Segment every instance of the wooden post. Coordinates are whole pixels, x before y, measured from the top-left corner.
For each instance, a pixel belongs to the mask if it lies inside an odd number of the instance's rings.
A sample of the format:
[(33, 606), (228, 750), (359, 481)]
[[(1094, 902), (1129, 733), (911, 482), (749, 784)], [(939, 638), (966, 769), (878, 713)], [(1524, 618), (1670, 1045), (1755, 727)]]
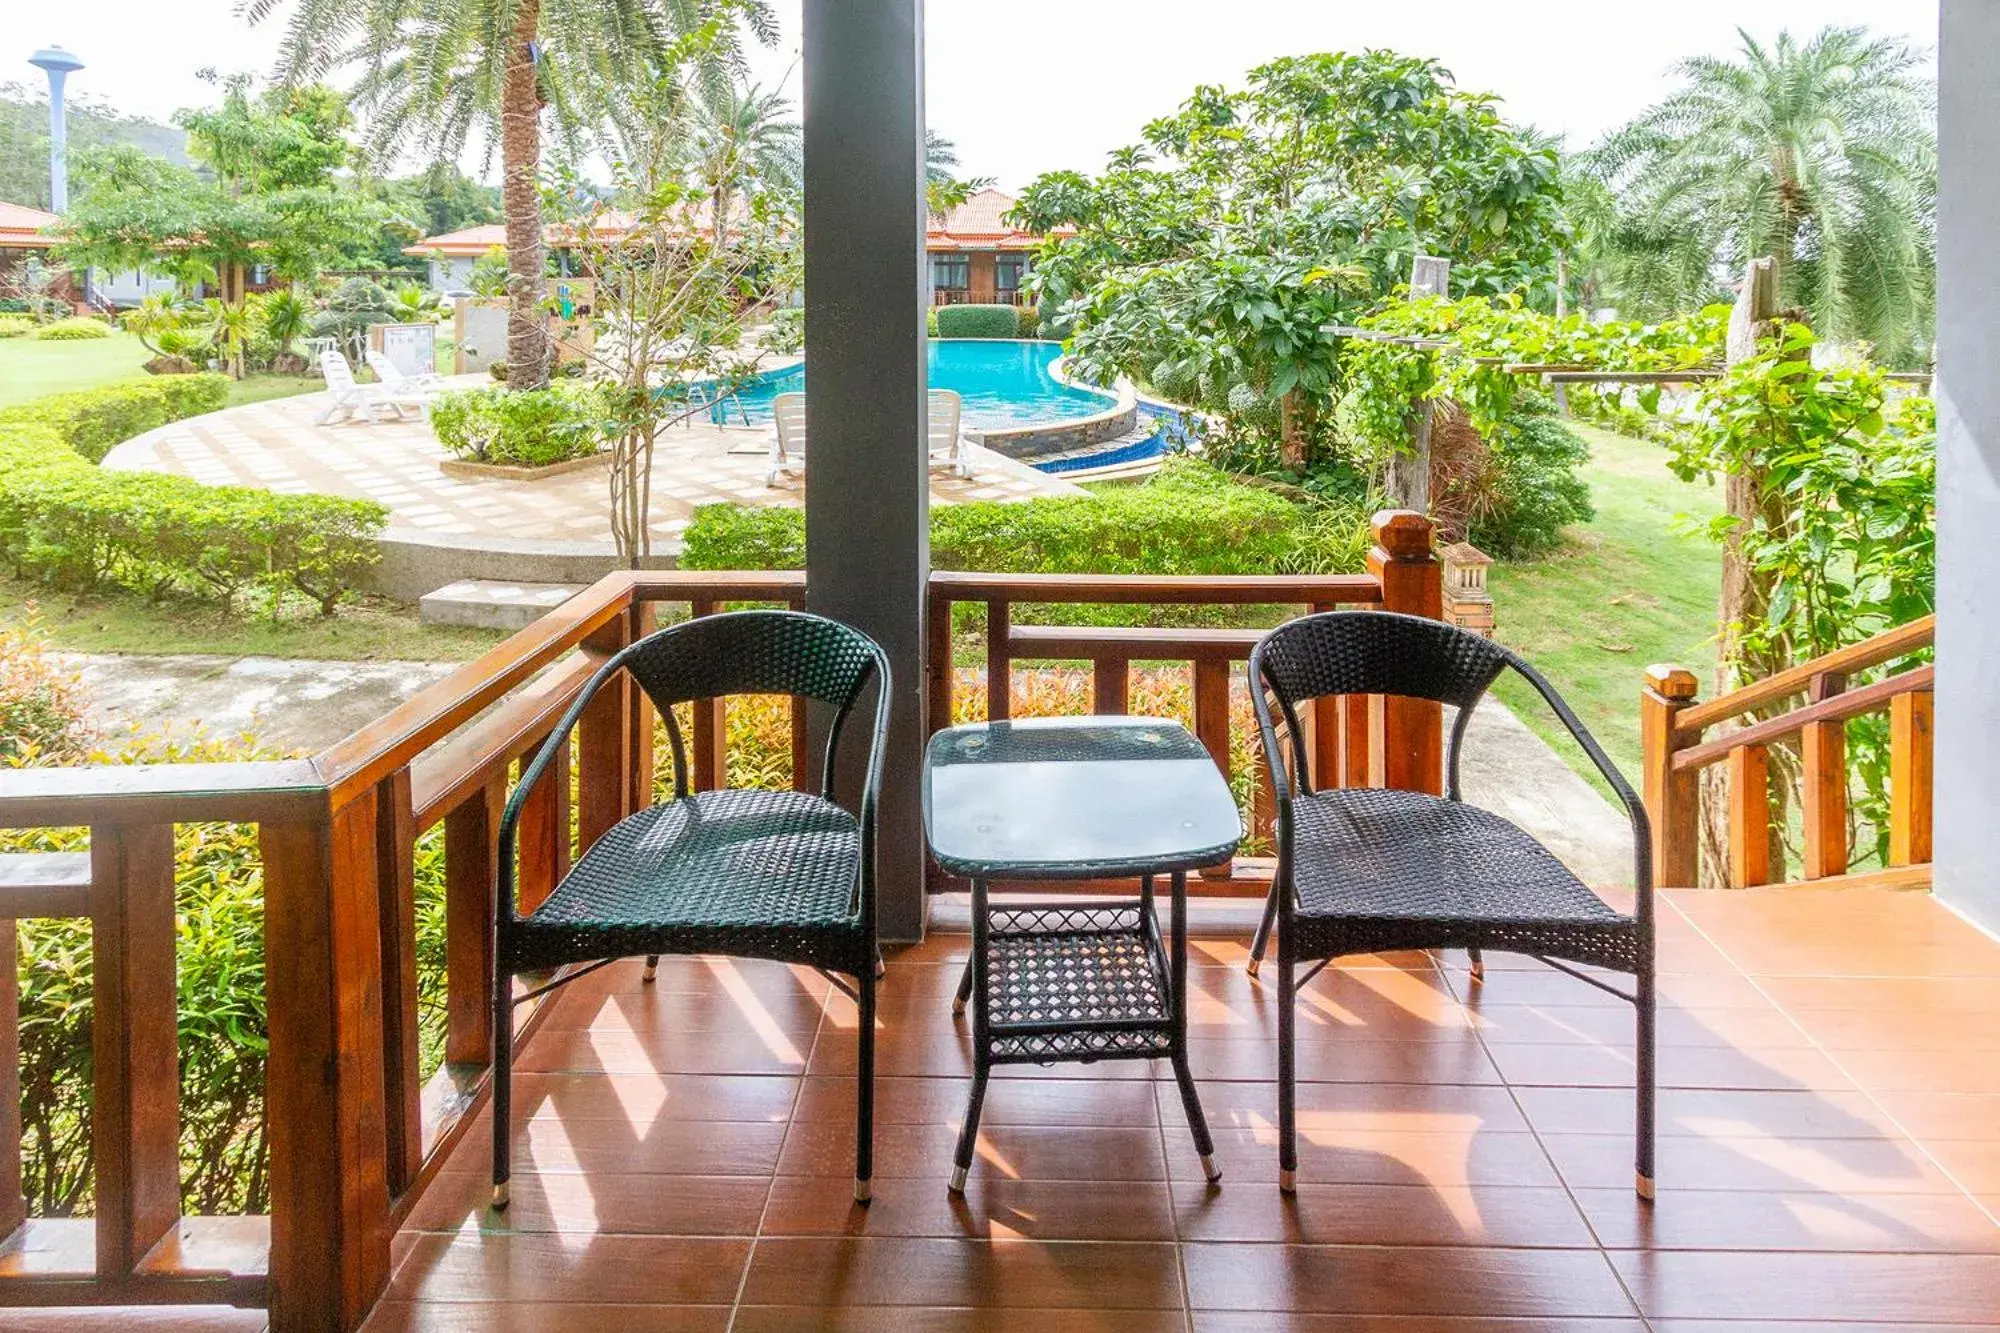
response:
[(1888, 865), (1895, 866), (1926, 864), (1932, 861), (1933, 731), (1933, 691), (1919, 690), (1895, 696), (1891, 703), (1891, 812)]
[[(1813, 880), (1845, 874), (1849, 862), (1845, 722), (1808, 723), (1800, 732), (1803, 834), (1802, 879)], [(1814, 676), (1809, 691), (1810, 702), (1819, 702), (1845, 691), (1845, 678), (1831, 673)]]
[(1641, 720), (1645, 801), (1652, 830), (1652, 859), (1656, 887), (1697, 887), (1699, 862), (1699, 785), (1695, 773), (1674, 771), (1671, 761), (1682, 743), (1676, 731), (1678, 715), (1694, 703), (1700, 688), (1694, 673), (1672, 665), (1657, 664), (1647, 668), (1641, 699)]
[[(727, 783), (727, 739), (726, 702), (721, 699), (693, 700), (690, 705), (693, 717), (692, 746), (693, 786), (698, 791), (720, 791)], [(692, 605), (692, 617), (699, 618), (715, 614), (721, 610), (721, 604), (713, 601), (695, 601)]]
[(384, 1024), (384, 1085), (386, 1090), (388, 1186), (391, 1195), (399, 1196), (414, 1184), (422, 1167), (423, 1151), (414, 861), (415, 832), (410, 769), (405, 765), (376, 785), (377, 881), (379, 898)]
[[(1411, 402), (1409, 412), (1410, 434), (1408, 451), (1391, 456), (1386, 470), (1385, 491), (1394, 507), (1428, 514), (1430, 499), (1431, 444), (1437, 410), (1436, 400), (1426, 397)], [(1414, 256), (1410, 286), (1410, 297), (1449, 296), (1449, 279), (1452, 265), (1450, 259), (1419, 254)], [(1426, 350), (1425, 355), (1439, 354)]]
[(306, 822), (260, 826), (265, 892), (266, 982), (270, 1043), (266, 1091), (272, 1205), (269, 1304), (272, 1333), (356, 1328), (388, 1282), (390, 1237), (383, 1085), (383, 1027), (375, 791), (370, 790), (328, 817)]
[(91, 830), (92, 883), (93, 1019), (92, 1129), (96, 1203), (96, 1258), (99, 1277), (116, 1282), (130, 1274), (151, 1248), (179, 1224), (180, 1202), (174, 832), (170, 824), (125, 827), (103, 826)]
[[(1421, 513), (1387, 510), (1376, 513), (1373, 520), (1374, 546), (1368, 557), (1368, 570), (1382, 583), (1383, 610), (1434, 619), (1442, 615), (1442, 584), (1440, 566), (1433, 550), (1433, 526)], [(1379, 753), (1384, 787), (1443, 794), (1442, 709), (1435, 701), (1394, 698), (1383, 701), (1383, 741)]]
[[(1226, 656), (1195, 658), (1193, 665), (1193, 713), (1195, 733), (1228, 784), (1232, 774), (1232, 759), (1230, 751), (1230, 664)], [(1225, 862), (1219, 865), (1203, 869), (1200, 873), (1203, 879), (1226, 880), (1233, 875), (1233, 862)]]
[(927, 598), (926, 659), (927, 694), (925, 737), (952, 725), (955, 676), (955, 665), (953, 659), (952, 616), (954, 603), (934, 593)]
[[(624, 693), (625, 707), (624, 773), (626, 785), (620, 818), (652, 805), (654, 783), (653, 741), (654, 737), (654, 710), (649, 696), (627, 675)], [(655, 607), (653, 603), (636, 601), (627, 607), (624, 617), (626, 644), (635, 643), (647, 637), (654, 627)], [(726, 733), (719, 724), (718, 731), (723, 737), (720, 743), (726, 751)]]
[(1002, 721), (1011, 717), (1011, 659), (1008, 641), (1010, 636), (1010, 603), (1000, 600), (987, 602), (987, 713), (989, 721)]
[(543, 903), (569, 869), (571, 858), (571, 742), (565, 737), (540, 782), (523, 801), (519, 826), (518, 910), (524, 915), (532, 912)]
[(497, 898), (498, 822), (507, 797), (503, 778), (498, 773), (445, 817), (445, 863), (447, 979), (447, 1062), (482, 1065), (492, 1060), (492, 990), (494, 983), (493, 924)]
[[(1333, 790), (1350, 784), (1346, 781), (1345, 747), (1342, 711), (1346, 701), (1339, 698), (1328, 698), (1307, 703), (1307, 716), (1300, 718), (1301, 725), (1310, 731), (1309, 741), (1304, 747), (1309, 755), (1309, 776), (1313, 790)], [(1309, 607), (1312, 615), (1326, 614), (1338, 610), (1337, 605), (1318, 603)], [(1262, 682), (1252, 680), (1252, 690), (1263, 689)]]
[(4, 1241), (25, 1221), (26, 1209), (22, 1186), (19, 1037), (19, 1008), (17, 922), (10, 918), (0, 918), (0, 1241)]
[(1772, 882), (1768, 752), (1763, 746), (1742, 746), (1731, 751), (1729, 758), (1729, 884), (1735, 888), (1758, 887)]
[[(578, 851), (586, 850), (628, 813), (632, 787), (629, 777), (632, 767), (630, 720), (632, 705), (629, 697), (636, 689), (629, 672), (621, 671), (600, 690), (581, 714), (575, 735), (578, 777)], [(627, 644), (630, 622), (622, 616), (585, 641), (585, 650), (608, 658)]]
[(1129, 661), (1121, 658), (1099, 658), (1093, 664), (1092, 712), (1101, 715), (1123, 715), (1129, 710)]

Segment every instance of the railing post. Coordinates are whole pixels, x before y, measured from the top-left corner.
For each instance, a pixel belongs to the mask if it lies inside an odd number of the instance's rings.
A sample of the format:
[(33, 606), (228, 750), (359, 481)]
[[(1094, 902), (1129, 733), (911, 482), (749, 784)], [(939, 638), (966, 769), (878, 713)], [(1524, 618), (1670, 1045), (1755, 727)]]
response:
[(414, 848), (416, 839), (410, 769), (405, 765), (376, 785), (377, 883), (379, 892), (384, 1026), (384, 1072), (387, 1106), (388, 1189), (396, 1197), (411, 1187), (420, 1172), (423, 1158), (422, 1093), (415, 919)]
[(177, 1227), (180, 1210), (174, 828), (170, 824), (91, 828), (91, 906), (93, 966), (93, 1061), (92, 1124), (96, 1203), (96, 1259), (99, 1278), (114, 1282), (127, 1277), (156, 1243)]
[(1758, 887), (1772, 882), (1768, 751), (1762, 746), (1741, 746), (1731, 750), (1728, 762), (1729, 828), (1728, 862), (1730, 883), (1733, 888)]
[[(652, 803), (654, 776), (653, 748), (654, 730), (654, 711), (650, 697), (627, 674), (625, 678), (624, 753), (626, 787), (620, 818), (645, 808)], [(626, 644), (638, 642), (651, 634), (655, 621), (655, 606), (652, 602), (635, 601), (627, 606), (624, 616)], [(718, 708), (717, 725), (720, 747), (726, 751), (726, 731)]]
[(498, 774), (445, 816), (446, 951), (447, 955), (447, 1062), (483, 1065), (492, 1060), (492, 990), (494, 983), (493, 931), (498, 877), (498, 823), (507, 796), (503, 776)]
[(391, 1232), (385, 1145), (383, 1039), (376, 791), (370, 789), (334, 813), (309, 822), (263, 824), (260, 829), (265, 891), (266, 985), (270, 1042), (266, 1090), (272, 1208), (269, 1298), (273, 1333), (357, 1328), (387, 1283)]
[[(1433, 525), (1422, 514), (1406, 510), (1379, 511), (1373, 518), (1374, 546), (1368, 557), (1368, 571), (1381, 582), (1384, 610), (1433, 619), (1442, 618), (1442, 585), (1440, 565), (1433, 551)], [(1427, 701), (1393, 698), (1384, 701), (1381, 764), (1383, 785), (1389, 788), (1443, 794), (1442, 705)]]
[[(1307, 748), (1311, 757), (1311, 777), (1315, 789), (1329, 790), (1354, 784), (1348, 780), (1347, 748), (1345, 717), (1349, 700), (1344, 699), (1324, 699), (1308, 703), (1309, 717), (1300, 720), (1311, 730), (1311, 741)], [(1336, 611), (1338, 607), (1328, 604), (1312, 604), (1309, 609), (1310, 614), (1316, 615)], [(1250, 685), (1253, 690), (1261, 689), (1261, 683), (1253, 680)]]
[(1932, 862), (1933, 738), (1933, 691), (1925, 688), (1898, 695), (1891, 702), (1891, 810), (1888, 865), (1895, 867), (1924, 864)]
[(523, 914), (530, 913), (542, 904), (568, 871), (571, 858), (571, 742), (564, 737), (544, 777), (523, 801), (519, 829), (519, 869), (517, 877), (519, 909)]
[[(1129, 660), (1121, 658), (1100, 658), (1093, 663), (1092, 712), (1099, 715), (1122, 715), (1129, 711)], [(1197, 689), (1197, 709), (1199, 706), (1199, 690)]]
[[(1225, 656), (1196, 657), (1193, 662), (1193, 716), (1195, 733), (1227, 783), (1231, 780), (1232, 760), (1230, 749), (1230, 663)], [(1233, 862), (1226, 862), (1200, 871), (1202, 879), (1227, 880), (1233, 875)]]
[[(586, 850), (631, 811), (628, 802), (632, 793), (630, 741), (631, 694), (635, 689), (629, 672), (620, 672), (599, 691), (580, 716), (576, 734), (578, 781), (578, 850)], [(585, 641), (585, 650), (606, 659), (629, 643), (630, 621), (622, 615)]]
[[(692, 750), (693, 784), (697, 791), (712, 791), (722, 789), (727, 784), (727, 725), (725, 700), (718, 699), (695, 699), (689, 704), (692, 714)], [(692, 603), (691, 612), (694, 618), (709, 616), (721, 610), (721, 603), (699, 600)]]
[(955, 665), (953, 659), (953, 602), (933, 589), (928, 593), (926, 601), (926, 671), (928, 688), (925, 727), (927, 736), (952, 725), (955, 678)]
[(1011, 659), (1009, 643), (1011, 625), (1010, 604), (1002, 599), (987, 602), (987, 713), (989, 721), (1002, 721), (1011, 717)]
[(17, 922), (10, 918), (0, 918), (0, 1241), (4, 1241), (25, 1221), (26, 1209), (22, 1185), (19, 1036), (19, 1008)]
[[(1803, 834), (1802, 879), (1813, 880), (1845, 874), (1849, 864), (1845, 722), (1808, 723), (1800, 732)], [(1836, 674), (1814, 675), (1807, 695), (1813, 704), (1845, 692), (1846, 678)]]
[(1652, 860), (1655, 884), (1660, 887), (1697, 887), (1699, 842), (1699, 776), (1691, 771), (1675, 771), (1671, 763), (1682, 742), (1677, 730), (1677, 716), (1694, 703), (1700, 686), (1693, 673), (1673, 665), (1657, 664), (1647, 668), (1641, 699), (1641, 722), (1645, 801), (1653, 834)]

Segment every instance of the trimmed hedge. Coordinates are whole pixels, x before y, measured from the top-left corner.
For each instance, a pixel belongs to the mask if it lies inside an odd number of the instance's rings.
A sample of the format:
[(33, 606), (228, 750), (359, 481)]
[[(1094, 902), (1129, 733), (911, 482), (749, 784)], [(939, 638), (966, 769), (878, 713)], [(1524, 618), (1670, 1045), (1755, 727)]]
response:
[(0, 314), (0, 340), (31, 335), (37, 326), (32, 318), (24, 315), (8, 314)]
[(527, 467), (548, 466), (596, 454), (602, 445), (604, 408), (600, 394), (588, 387), (561, 385), (519, 392), (499, 387), (448, 392), (433, 398), (428, 418), (437, 441), (459, 458), (482, 463)]
[(943, 338), (968, 338), (1013, 339), (1020, 336), (1020, 318), (1014, 306), (964, 304), (936, 307), (936, 336)]
[[(314, 495), (285, 495), (246, 487), (210, 486), (173, 474), (100, 470), (69, 444), (69, 431), (92, 441), (102, 438), (103, 416), (65, 409), (63, 400), (91, 398), (105, 390), (40, 400), (0, 414), (0, 551), (21, 575), (84, 590), (108, 581), (157, 595), (179, 590), (229, 603), (253, 587), (276, 598), (289, 591), (309, 597), (326, 615), (379, 558), (373, 538), (386, 523), (387, 510), (373, 502)], [(199, 385), (152, 400), (163, 412), (168, 404), (197, 408), (206, 400)]]
[(41, 326), (33, 335), (38, 340), (96, 340), (110, 338), (112, 331), (110, 326), (99, 320), (86, 317), (72, 317)]
[(1042, 322), (1039, 307), (1031, 306), (1017, 307), (1017, 338), (1038, 340), (1042, 339), (1041, 328)]
[(0, 428), (21, 423), (49, 427), (69, 448), (93, 462), (99, 462), (118, 444), (171, 422), (219, 410), (227, 404), (230, 380), (224, 375), (204, 374), (160, 376), (149, 380), (49, 396), (0, 411)]

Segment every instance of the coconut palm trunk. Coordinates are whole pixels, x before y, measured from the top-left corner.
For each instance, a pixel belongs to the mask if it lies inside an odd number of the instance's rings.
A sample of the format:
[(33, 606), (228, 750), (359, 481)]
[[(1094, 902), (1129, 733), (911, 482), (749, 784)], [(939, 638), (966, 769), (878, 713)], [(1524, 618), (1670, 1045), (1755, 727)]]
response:
[(546, 331), (543, 224), (539, 187), (539, 117), (541, 106), (534, 51), (541, 14), (541, 0), (516, 0), (503, 77), (501, 122), (502, 187), (507, 243), (509, 317), (507, 343), (508, 387), (517, 390), (543, 387), (548, 377), (548, 336)]

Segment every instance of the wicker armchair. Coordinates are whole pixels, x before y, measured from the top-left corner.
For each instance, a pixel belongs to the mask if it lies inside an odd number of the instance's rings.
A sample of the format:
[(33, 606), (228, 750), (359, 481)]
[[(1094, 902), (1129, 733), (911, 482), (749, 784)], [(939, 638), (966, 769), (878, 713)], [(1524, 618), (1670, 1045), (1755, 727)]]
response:
[[(1471, 953), (1473, 980), (1482, 982), (1481, 949), (1522, 952), (1635, 1005), (1637, 1078), (1636, 1181), (1639, 1194), (1653, 1197), (1655, 974), (1650, 832), (1643, 803), (1553, 687), (1519, 656), (1488, 640), (1440, 622), (1385, 612), (1319, 614), (1285, 624), (1257, 645), (1250, 667), (1262, 744), (1278, 774), (1278, 867), (1252, 948), (1250, 972), (1256, 974), (1276, 924), (1278, 937), (1280, 1186), (1289, 1192), (1296, 1184), (1295, 1007), (1297, 991), (1334, 957), (1387, 950), (1463, 948)], [(1614, 910), (1532, 837), (1504, 819), (1460, 801), (1460, 753), (1472, 712), (1494, 680), (1508, 668), (1527, 679), (1598, 768), (1629, 812), (1635, 844), (1636, 909), (1629, 915)], [(1386, 695), (1435, 701), (1458, 709), (1447, 749), (1447, 796), (1375, 789), (1312, 790), (1297, 707), (1310, 699), (1343, 695)], [(1570, 964), (1628, 973), (1636, 979), (1632, 991), (1621, 989)], [(1279, 719), (1291, 740), (1289, 763), (1278, 745)]]
[[(619, 652), (595, 674), (523, 774), (501, 819), (494, 992), (493, 1153), (494, 1207), (508, 1202), (513, 975), (579, 963), (591, 963), (529, 993), (535, 995), (620, 958), (645, 955), (648, 983), (662, 954), (719, 954), (810, 965), (824, 972), (860, 1005), (855, 1198), (868, 1201), (872, 1171), (872, 1073), (877, 949), (874, 873), (875, 812), (887, 723), (888, 666), (880, 647), (855, 630), (820, 617), (780, 610), (706, 616), (659, 631)], [(592, 697), (621, 670), (630, 672), (665, 720), (672, 749), (675, 795), (622, 820), (585, 851), (544, 902), (525, 916), (516, 913), (514, 884), (517, 826), (524, 800), (545, 773)], [(835, 709), (827, 740), (821, 793), (751, 790), (689, 791), (686, 753), (672, 705), (736, 694), (788, 694), (824, 702)], [(848, 716), (871, 680), (876, 684), (873, 728), (858, 817), (832, 800), (839, 739)]]

